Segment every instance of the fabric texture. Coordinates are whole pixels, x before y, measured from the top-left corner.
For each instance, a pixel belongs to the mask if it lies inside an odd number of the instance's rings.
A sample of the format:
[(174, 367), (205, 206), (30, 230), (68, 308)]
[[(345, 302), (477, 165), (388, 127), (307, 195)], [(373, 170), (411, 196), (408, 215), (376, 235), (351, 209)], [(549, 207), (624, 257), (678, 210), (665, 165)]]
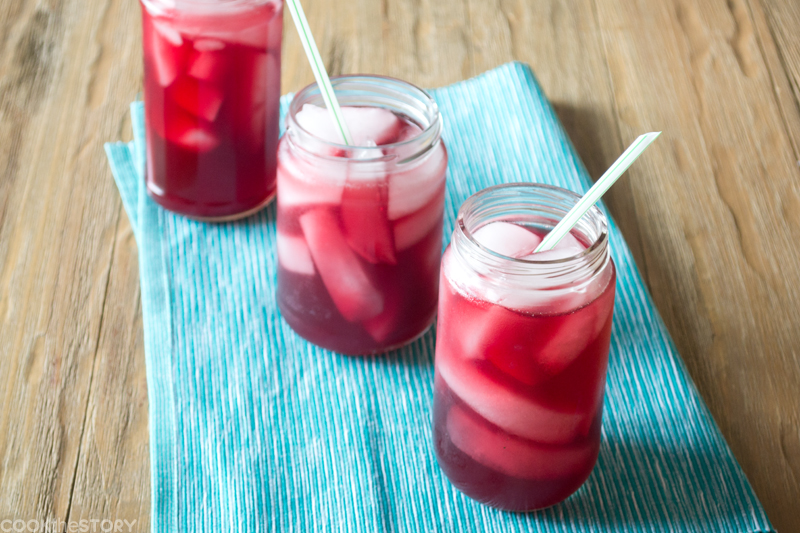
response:
[[(765, 513), (694, 386), (654, 306), (618, 228), (611, 220), (609, 243), (619, 273), (599, 462), (584, 487), (562, 504), (530, 514), (500, 512), (476, 503), (454, 489), (438, 468), (433, 451), (431, 429), (435, 327), (406, 348), (375, 358), (348, 358), (308, 344), (283, 322), (276, 304), (275, 205), (238, 223), (210, 224), (192, 221), (161, 209), (145, 193), (143, 174), (145, 157), (142, 103), (132, 104), (135, 141), (105, 145), (109, 161), (138, 242), (148, 384), (152, 481), (152, 528), (153, 532), (261, 531), (334, 532), (552, 532), (573, 531), (668, 532), (772, 532)], [(458, 208), (469, 195), (496, 183), (530, 181), (558, 185), (583, 194), (592, 182), (528, 66), (513, 62), (466, 81), (431, 91), (445, 120), (444, 139), (450, 154), (445, 219), (445, 242), (449, 241)], [(283, 97), (282, 113), (291, 99)]]

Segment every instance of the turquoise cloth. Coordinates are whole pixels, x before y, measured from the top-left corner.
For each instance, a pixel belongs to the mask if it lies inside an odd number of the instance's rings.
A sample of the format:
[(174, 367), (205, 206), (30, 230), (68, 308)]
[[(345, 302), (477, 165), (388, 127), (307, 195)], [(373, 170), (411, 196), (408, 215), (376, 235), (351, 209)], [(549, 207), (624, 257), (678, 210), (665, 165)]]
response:
[[(534, 514), (503, 513), (476, 503), (454, 489), (436, 466), (431, 437), (434, 330), (402, 350), (377, 358), (349, 358), (312, 346), (294, 333), (281, 318), (276, 303), (275, 204), (256, 215), (235, 223), (205, 224), (171, 214), (157, 206), (144, 192), (143, 105), (133, 104), (134, 143), (106, 145), (107, 155), (138, 242), (148, 385), (152, 482), (152, 531), (157, 532), (260, 531), (335, 532), (502, 532), (535, 531), (764, 532), (773, 530), (761, 506), (693, 384), (647, 292), (629, 250), (615, 224), (610, 227), (612, 254), (619, 272), (601, 449), (598, 465), (585, 485), (566, 502)], [(528, 66), (512, 62), (468, 81), (432, 91), (445, 119), (445, 141), (450, 153), (444, 237), (448, 242), (458, 208), (469, 195), (496, 183), (536, 180), (584, 193), (592, 182)]]

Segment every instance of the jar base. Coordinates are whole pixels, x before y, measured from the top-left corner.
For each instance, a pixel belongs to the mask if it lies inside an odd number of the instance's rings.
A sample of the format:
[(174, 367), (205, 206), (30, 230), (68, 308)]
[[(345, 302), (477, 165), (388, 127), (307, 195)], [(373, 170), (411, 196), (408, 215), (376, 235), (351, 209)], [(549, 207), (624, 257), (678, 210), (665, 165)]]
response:
[(539, 479), (517, 477), (497, 470), (478, 461), (460, 449), (449, 436), (447, 419), (450, 409), (471, 410), (460, 399), (453, 394), (437, 372), (435, 376), (435, 384), (433, 414), (433, 431), (434, 451), (439, 466), (452, 485), (467, 496), (483, 504), (503, 511), (523, 513), (539, 511), (561, 503), (574, 494), (586, 481), (596, 465), (600, 446), (600, 428), (602, 413), (598, 414), (588, 440), (593, 442), (591, 456), (579, 467), (572, 466), (557, 477), (552, 475)]
[(169, 200), (153, 191), (148, 184), (146, 188), (148, 195), (159, 205), (169, 211), (184, 217), (201, 222), (216, 223), (221, 223), (234, 221), (246, 218), (260, 211), (268, 206), (276, 198), (276, 189), (273, 189), (269, 195), (262, 201), (253, 207), (248, 208), (243, 211), (231, 214), (227, 214), (218, 216), (209, 216), (199, 215), (182, 210), (181, 205)]
[(350, 337), (343, 342), (327, 341), (320, 338), (312, 328), (306, 327), (301, 317), (293, 316), (291, 312), (284, 307), (279, 300), (278, 305), (283, 319), (290, 328), (298, 335), (310, 343), (320, 347), (346, 356), (361, 357), (378, 356), (404, 347), (414, 342), (426, 334), (435, 322), (436, 316), (436, 309), (424, 323), (424, 326), (404, 339), (387, 345), (364, 349), (364, 343), (359, 343), (357, 338), (354, 343)]

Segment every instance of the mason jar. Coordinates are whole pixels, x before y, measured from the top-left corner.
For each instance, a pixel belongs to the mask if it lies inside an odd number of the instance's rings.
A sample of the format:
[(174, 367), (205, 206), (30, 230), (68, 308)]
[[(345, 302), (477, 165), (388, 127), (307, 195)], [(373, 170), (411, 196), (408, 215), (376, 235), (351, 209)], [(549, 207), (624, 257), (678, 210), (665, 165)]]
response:
[(406, 82), (388, 77), (359, 75), (333, 78), (332, 83), (354, 141), (345, 146), (329, 115), (316, 83), (295, 94), (286, 119), (286, 132), (278, 145), (277, 204), (278, 301), (283, 318), (300, 336), (321, 347), (351, 355), (373, 354), (396, 348), (418, 338), (431, 324), (436, 312), (441, 251), (447, 153), (441, 137), (443, 124), (437, 105), (426, 92)]
[(615, 292), (615, 267), (609, 255), (607, 218), (594, 206), (554, 251), (533, 254), (536, 245), (579, 200), (579, 196), (565, 189), (540, 184), (511, 184), (491, 187), (471, 196), (461, 207), (451, 242), (443, 256), (437, 330), (433, 433), (435, 450), (440, 467), (457, 488), (480, 502), (505, 510), (526, 511), (547, 507), (565, 499), (583, 484), (595, 465), (599, 450), (602, 412)]
[(147, 145), (146, 189), (151, 198), (164, 208), (195, 219), (217, 221), (238, 219), (258, 211), (271, 201), (275, 194), (276, 152), (279, 134), (279, 107), (283, 0), (140, 0), (142, 12), (145, 118)]

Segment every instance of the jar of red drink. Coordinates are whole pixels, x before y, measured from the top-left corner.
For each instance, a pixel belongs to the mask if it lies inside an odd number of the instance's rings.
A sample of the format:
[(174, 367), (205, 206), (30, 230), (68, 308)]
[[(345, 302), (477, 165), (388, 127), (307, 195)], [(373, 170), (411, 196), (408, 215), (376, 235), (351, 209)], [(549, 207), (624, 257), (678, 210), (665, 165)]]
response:
[(146, 133), (147, 141), (147, 191), (156, 202), (169, 210), (202, 220), (229, 220), (243, 217), (260, 209), (275, 195), (276, 152), (279, 133), (280, 62), (283, 0), (141, 0), (143, 31)]
[(342, 353), (354, 355), (378, 353), (397, 347), (418, 337), (431, 325), (437, 306), (447, 155), (442, 139), (442, 120), (435, 102), (423, 90), (400, 80), (376, 76), (343, 76), (331, 80), (352, 138), (352, 146), (345, 145), (325, 106), (316, 83), (296, 94), (286, 118), (287, 129), (278, 149), (277, 245), (278, 261), (278, 301), (283, 317), (294, 330), (312, 343)]
[(533, 184), (509, 184), (489, 188), (471, 196), (461, 207), (451, 243), (443, 256), (435, 359), (434, 444), (439, 464), (453, 484), (470, 497), (497, 508), (518, 511), (540, 509), (562, 501), (584, 484), (595, 464), (599, 450), (602, 411), (615, 290), (615, 267), (609, 255), (607, 220), (598, 208), (594, 206), (552, 251), (533, 253), (543, 237), (576, 204), (580, 197), (562, 188)]

